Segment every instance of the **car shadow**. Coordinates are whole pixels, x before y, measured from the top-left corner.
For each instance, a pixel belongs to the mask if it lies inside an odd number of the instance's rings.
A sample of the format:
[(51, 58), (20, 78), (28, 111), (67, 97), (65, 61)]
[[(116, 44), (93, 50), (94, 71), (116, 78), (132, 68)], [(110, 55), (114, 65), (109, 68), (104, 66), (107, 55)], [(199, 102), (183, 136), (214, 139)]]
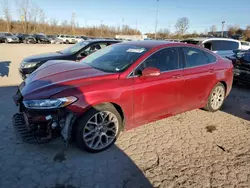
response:
[(231, 91), (229, 95), (225, 100), (224, 104), (221, 110), (222, 111), (230, 114), (243, 119), (250, 121), (250, 88), (248, 85), (240, 84), (234, 84)]
[[(29, 172), (38, 179), (43, 176), (43, 180), (39, 182), (40, 187), (54, 188), (63, 187), (70, 187), (75, 188), (80, 187), (125, 188), (149, 188), (153, 187), (143, 172), (125, 152), (115, 144), (105, 151), (93, 154), (81, 150), (74, 145), (76, 145), (75, 141), (71, 141), (69, 145), (66, 147), (61, 137), (54, 139), (47, 143), (41, 144), (28, 144), (16, 138), (14, 129), (11, 125), (12, 116), (18, 109), (12, 100), (12, 96), (17, 90), (17, 86), (11, 86), (7, 87), (0, 87), (1, 96), (0, 97), (0, 119), (2, 119), (0, 130), (1, 134), (3, 134), (4, 140), (0, 142), (3, 144), (2, 151), (6, 144), (6, 150), (8, 150), (8, 154), (4, 154), (0, 151), (0, 166), (6, 161), (8, 161), (7, 155), (15, 156), (16, 151), (20, 154), (7, 163), (11, 166), (6, 167), (7, 171), (1, 175), (4, 180), (13, 180), (17, 177), (21, 177), (21, 179), (30, 179), (30, 176), (22, 174), (25, 171)], [(70, 88), (80, 94), (80, 92), (84, 99), (84, 94), (76, 88)], [(30, 181), (29, 186), (34, 187), (38, 185), (38, 184), (33, 184), (35, 181)], [(25, 166), (19, 169), (20, 165), (19, 164), (21, 160)], [(48, 84), (50, 80), (44, 80), (39, 83), (43, 82)], [(9, 186), (17, 186), (14, 181)], [(65, 85), (58, 85), (58, 87), (65, 87)]]
[(11, 61), (0, 61), (0, 77), (4, 77), (4, 76), (8, 77), (9, 75), (9, 68)]

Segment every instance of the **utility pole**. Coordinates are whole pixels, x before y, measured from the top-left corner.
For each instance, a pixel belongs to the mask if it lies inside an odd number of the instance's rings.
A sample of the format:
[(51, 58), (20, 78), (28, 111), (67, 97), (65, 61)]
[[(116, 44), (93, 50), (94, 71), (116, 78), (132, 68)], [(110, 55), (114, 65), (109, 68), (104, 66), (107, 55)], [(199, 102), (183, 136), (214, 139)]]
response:
[(159, 0), (157, 0), (157, 5), (156, 14), (155, 27), (155, 41), (157, 37), (157, 26), (158, 22), (157, 24), (158, 20), (158, 8)]
[(103, 20), (100, 20), (101, 26), (100, 24), (101, 30), (101, 38), (103, 34), (103, 28), (102, 23), (103, 25)]
[(137, 29), (137, 19), (136, 21), (136, 31)]
[(221, 37), (225, 36), (224, 35), (224, 27), (225, 21), (222, 21), (222, 28)]

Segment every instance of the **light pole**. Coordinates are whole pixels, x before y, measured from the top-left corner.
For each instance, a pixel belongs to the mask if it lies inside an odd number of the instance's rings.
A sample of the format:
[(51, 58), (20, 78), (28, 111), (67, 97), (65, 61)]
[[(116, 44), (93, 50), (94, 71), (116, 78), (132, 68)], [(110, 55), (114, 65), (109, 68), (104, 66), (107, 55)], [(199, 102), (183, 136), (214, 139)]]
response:
[(158, 20), (158, 8), (159, 0), (157, 0), (157, 5), (156, 14), (155, 27), (155, 41), (157, 37), (157, 26), (158, 22), (157, 24)]
[(225, 36), (224, 35), (224, 30), (223, 32), (224, 28), (225, 21), (222, 21), (222, 28), (221, 37)]
[(100, 20), (101, 26), (100, 24), (101, 30), (101, 38), (103, 34), (103, 27), (102, 23), (103, 25), (103, 20)]

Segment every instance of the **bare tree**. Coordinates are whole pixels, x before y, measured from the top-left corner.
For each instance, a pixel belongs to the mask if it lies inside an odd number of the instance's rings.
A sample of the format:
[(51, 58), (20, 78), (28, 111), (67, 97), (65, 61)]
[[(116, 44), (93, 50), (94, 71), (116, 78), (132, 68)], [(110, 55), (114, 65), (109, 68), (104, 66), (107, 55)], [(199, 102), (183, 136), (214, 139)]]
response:
[(10, 32), (11, 30), (11, 17), (10, 10), (8, 2), (8, 0), (4, 0), (2, 6), (4, 16), (6, 23), (6, 28), (7, 32)]
[(165, 39), (165, 38), (169, 37), (170, 33), (169, 29), (165, 29), (167, 28), (163, 29), (160, 29), (157, 33), (158, 38), (157, 36), (157, 38)]
[(216, 25), (212, 25), (210, 28), (210, 32), (214, 35), (217, 31), (217, 29)]
[(250, 26), (249, 24), (246, 28), (245, 33), (244, 34), (246, 39), (249, 40), (250, 40)]
[(17, 0), (16, 5), (17, 3), (18, 8), (18, 12), (20, 17), (20, 19), (22, 23), (23, 32), (26, 33), (28, 33), (28, 15), (30, 3), (30, 0)]
[(181, 17), (183, 18), (179, 18), (176, 23), (175, 27), (178, 34), (184, 35), (187, 30), (188, 30), (189, 26), (189, 19), (186, 17)]

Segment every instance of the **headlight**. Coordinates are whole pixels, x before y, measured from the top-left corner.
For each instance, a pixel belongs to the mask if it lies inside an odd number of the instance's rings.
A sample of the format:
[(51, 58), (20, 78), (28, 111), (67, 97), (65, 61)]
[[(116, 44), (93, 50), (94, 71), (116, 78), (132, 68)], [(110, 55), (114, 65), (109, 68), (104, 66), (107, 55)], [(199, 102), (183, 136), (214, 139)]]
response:
[(23, 68), (30, 68), (36, 66), (38, 62), (28, 62), (30, 63), (25, 63), (23, 64)]
[(75, 97), (71, 96), (69, 97), (53, 99), (47, 99), (35, 100), (31, 100), (23, 101), (23, 103), (26, 108), (33, 109), (50, 109), (61, 108), (69, 105), (75, 102), (78, 99)]

